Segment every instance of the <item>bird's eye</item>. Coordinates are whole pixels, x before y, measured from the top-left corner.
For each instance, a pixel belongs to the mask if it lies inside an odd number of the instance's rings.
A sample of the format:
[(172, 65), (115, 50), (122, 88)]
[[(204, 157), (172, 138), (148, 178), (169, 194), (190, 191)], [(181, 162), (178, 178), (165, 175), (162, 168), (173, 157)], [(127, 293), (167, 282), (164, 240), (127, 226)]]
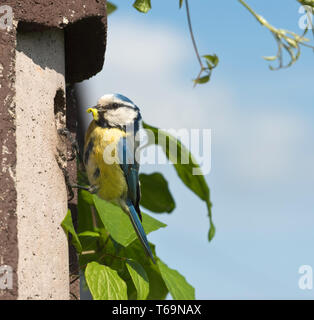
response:
[(113, 107), (116, 108), (118, 108), (118, 104), (117, 103), (113, 103)]

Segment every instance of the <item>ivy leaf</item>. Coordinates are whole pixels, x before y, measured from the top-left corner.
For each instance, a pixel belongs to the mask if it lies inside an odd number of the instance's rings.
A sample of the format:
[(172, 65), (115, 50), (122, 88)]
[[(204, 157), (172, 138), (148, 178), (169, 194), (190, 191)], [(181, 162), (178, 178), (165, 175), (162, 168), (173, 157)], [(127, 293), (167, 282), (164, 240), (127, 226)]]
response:
[[(99, 198), (95, 195), (93, 195), (94, 201), (95, 206), (97, 210), (99, 216), (106, 229), (114, 240), (123, 246), (127, 246), (137, 238), (137, 236), (132, 225), (128, 216), (120, 207)], [(147, 234), (160, 228), (166, 226), (166, 225), (144, 213), (142, 213), (143, 222), (142, 223), (144, 229)]]
[(207, 64), (209, 68), (210, 69), (214, 68), (218, 65), (219, 61), (219, 59), (217, 55), (215, 54), (213, 55), (206, 55), (202, 56), (206, 59)]
[(197, 84), (202, 84), (206, 83), (210, 80), (210, 76), (208, 75), (201, 77), (194, 80), (194, 83)]
[(175, 270), (170, 268), (160, 260), (158, 258), (157, 264), (159, 268), (162, 277), (174, 300), (194, 300), (195, 298), (195, 290), (178, 271)]
[(114, 12), (117, 8), (117, 7), (116, 5), (112, 3), (107, 1), (107, 15), (109, 15)]
[[(207, 207), (210, 224), (210, 228), (208, 236), (208, 240), (211, 241), (215, 234), (215, 227), (213, 223), (212, 217), (210, 197), (210, 192), (208, 186), (204, 177), (201, 173), (200, 167), (196, 162), (192, 155), (189, 151), (179, 140), (167, 133), (155, 127), (153, 127), (143, 122), (144, 129), (149, 130), (153, 133), (154, 137), (153, 143), (159, 144), (162, 148), (165, 153), (166, 157), (172, 162), (177, 173), (179, 177), (185, 185), (201, 199), (205, 202)], [(176, 155), (172, 153), (173, 149), (168, 147), (172, 144), (176, 144), (177, 148)], [(189, 159), (188, 164), (182, 164), (181, 158), (185, 159)], [(169, 142), (170, 143), (166, 144), (162, 141), (166, 141), (166, 140), (168, 136)]]
[(107, 266), (101, 265), (96, 262), (92, 262), (87, 265), (85, 272), (85, 276), (87, 284), (92, 295), (94, 300), (127, 300), (127, 287), (125, 282), (121, 279), (116, 271)]
[(170, 213), (174, 210), (175, 206), (175, 202), (169, 190), (167, 180), (159, 173), (154, 173), (152, 174), (140, 174), (141, 192), (141, 205), (145, 208), (153, 212), (159, 213), (166, 212)]
[(62, 221), (61, 225), (65, 232), (68, 238), (70, 232), (71, 236), (72, 234), (72, 243), (78, 252), (82, 252), (82, 246), (80, 242), (79, 238), (74, 228), (74, 227), (70, 210), (68, 210), (67, 214), (63, 221)]
[(143, 13), (147, 13), (151, 8), (151, 4), (150, 0), (137, 0), (133, 3), (133, 7), (139, 11)]
[(183, 0), (179, 0), (179, 8), (181, 8), (183, 3)]
[(137, 262), (133, 260), (128, 259), (126, 262), (126, 266), (130, 275), (132, 279), (137, 292), (137, 300), (146, 300), (147, 297), (149, 293), (149, 280), (144, 268)]

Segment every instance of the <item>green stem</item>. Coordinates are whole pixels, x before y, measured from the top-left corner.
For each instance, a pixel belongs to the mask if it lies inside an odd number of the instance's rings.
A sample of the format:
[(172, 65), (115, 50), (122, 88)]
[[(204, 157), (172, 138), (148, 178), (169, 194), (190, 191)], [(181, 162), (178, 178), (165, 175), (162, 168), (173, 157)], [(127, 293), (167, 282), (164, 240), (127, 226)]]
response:
[(260, 22), (259, 17), (256, 13), (246, 2), (242, 0), (238, 0), (254, 17)]
[(256, 19), (261, 25), (267, 27), (270, 31), (275, 32), (275, 33), (279, 31), (277, 30), (267, 22), (268, 21), (261, 16), (256, 13), (246, 2), (242, 0), (237, 0), (256, 18)]

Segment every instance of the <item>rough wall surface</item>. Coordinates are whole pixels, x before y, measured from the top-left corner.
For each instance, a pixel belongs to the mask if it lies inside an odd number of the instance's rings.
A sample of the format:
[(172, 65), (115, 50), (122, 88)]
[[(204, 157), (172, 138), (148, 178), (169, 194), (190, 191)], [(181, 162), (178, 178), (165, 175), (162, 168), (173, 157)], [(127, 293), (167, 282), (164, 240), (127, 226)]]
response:
[[(51, 126), (53, 122), (59, 125), (64, 121), (64, 107), (61, 103), (61, 109), (54, 106), (55, 118), (51, 119), (52, 102), (47, 102), (50, 98), (55, 84), (62, 82), (61, 94), (64, 94), (64, 73), (67, 83), (79, 82), (92, 76), (102, 69), (106, 42), (106, 0), (0, 0), (0, 5), (9, 5), (13, 8), (14, 26), (6, 30), (0, 29), (0, 266), (7, 265), (13, 269), (13, 288), (0, 291), (0, 299), (16, 299), (21, 291), (20, 298), (45, 298), (68, 299), (68, 294), (61, 290), (51, 288), (52, 285), (64, 285), (68, 291), (68, 281), (64, 284), (65, 276), (60, 265), (62, 254), (67, 262), (67, 253), (62, 246), (53, 242), (61, 240), (66, 248), (67, 242), (60, 228), (61, 216), (64, 217), (64, 198), (60, 201), (59, 209), (55, 203), (61, 192), (66, 197), (63, 177), (60, 170), (52, 160), (52, 155), (57, 143), (56, 132)], [(64, 39), (65, 55), (61, 64), (45, 58), (50, 53), (53, 57), (60, 43), (57, 35), (60, 30), (64, 30)], [(43, 39), (45, 48), (50, 51), (40, 53), (40, 44), (32, 36), (33, 32), (54, 30), (47, 39)], [(16, 66), (16, 41), (17, 33), (21, 35), (19, 42), (24, 41), (24, 47), (19, 45), (18, 58), (23, 67)], [(60, 267), (59, 274), (55, 279), (52, 268), (47, 267), (47, 260)], [(27, 47), (24, 37), (29, 37), (31, 46), (36, 42), (39, 47), (29, 47), (35, 54), (27, 54)], [(39, 246), (38, 239), (48, 242), (45, 258)], [(75, 161), (69, 165), (71, 178), (75, 180)], [(29, 92), (16, 92), (16, 83), (19, 88), (29, 89)], [(74, 107), (72, 111), (68, 110), (70, 117), (76, 120)], [(45, 127), (40, 125), (46, 112), (47, 121)], [(31, 246), (40, 252), (38, 258), (31, 250)], [(44, 210), (41, 215), (35, 210), (37, 206)], [(39, 175), (43, 175), (43, 183), (39, 184)], [(51, 216), (45, 216), (48, 212), (47, 206), (51, 206), (50, 210)], [(35, 98), (39, 98), (34, 105), (29, 102)], [(75, 197), (71, 204), (75, 213)], [(23, 273), (23, 267), (27, 268), (30, 274)], [(30, 211), (24, 204), (30, 205), (34, 211)], [(37, 148), (39, 141), (42, 145), (41, 151)], [(30, 213), (36, 222), (30, 222)], [(47, 187), (45, 197), (42, 187)], [(27, 160), (22, 161), (18, 152)], [(36, 157), (41, 153), (42, 162)], [(53, 181), (52, 185), (46, 184), (48, 180)], [(28, 72), (37, 78), (29, 77)], [(75, 254), (71, 254), (72, 259), (75, 260)], [(29, 253), (25, 258), (24, 250)], [(57, 47), (51, 47), (54, 41)], [(24, 62), (29, 68), (24, 69)], [(43, 274), (48, 271), (48, 278)], [(31, 280), (38, 280), (35, 285)], [(45, 227), (48, 222), (48, 233)], [(19, 98), (17, 106), (15, 98)], [(15, 72), (19, 73), (17, 80)], [(73, 104), (68, 105), (71, 110)], [(34, 87), (28, 88), (31, 83)], [(18, 170), (15, 169), (18, 161)], [(37, 266), (40, 261), (43, 265)], [(64, 72), (64, 59), (66, 63)], [(25, 244), (19, 242), (26, 240)], [(28, 294), (32, 289), (34, 293)], [(27, 121), (28, 127), (24, 126)], [(0, 281), (2, 275), (0, 270)]]
[(16, 128), (17, 156), (16, 174), (18, 238), (19, 249), (18, 270), (18, 299), (69, 299), (68, 250), (66, 237), (60, 225), (67, 212), (67, 193), (63, 175), (56, 160), (58, 156), (57, 149), (62, 149), (56, 128), (65, 127), (65, 104), (55, 106), (56, 95), (64, 94), (65, 84), (64, 39), (62, 30), (47, 30), (49, 31), (21, 34), (17, 34), (16, 71)]
[(9, 290), (0, 290), (0, 299), (14, 299), (17, 294), (17, 276), (16, 272), (17, 268), (18, 253), (17, 249), (17, 228), (16, 205), (15, 173), (16, 161), (15, 119), (15, 107), (14, 103), (15, 93), (15, 58), (16, 30), (13, 28), (9, 30), (0, 30), (0, 182), (0, 266), (7, 265), (13, 268), (13, 289)]
[[(78, 107), (74, 89), (72, 85), (68, 85), (66, 89), (66, 103), (67, 107), (66, 114), (66, 128), (69, 130), (73, 140), (76, 141)], [(70, 283), (70, 298), (73, 300), (80, 299), (80, 291), (79, 270), (79, 266), (78, 259), (75, 247), (69, 241), (69, 254)], [(69, 175), (69, 178), (72, 183), (77, 181), (77, 173), (76, 158), (71, 161), (68, 160), (73, 156), (73, 146), (71, 145), (71, 141), (67, 138), (67, 148), (68, 152), (67, 171)], [(77, 231), (77, 190), (73, 189), (74, 195), (73, 199), (68, 203), (68, 206), (71, 211), (72, 219), (75, 228)]]
[(35, 23), (42, 26), (50, 27), (57, 27), (62, 28), (68, 24), (73, 23), (86, 17), (97, 16), (101, 17), (105, 16), (106, 4), (106, 0), (63, 0), (1, 0), (0, 4), (3, 3), (12, 7), (13, 9), (15, 20)]

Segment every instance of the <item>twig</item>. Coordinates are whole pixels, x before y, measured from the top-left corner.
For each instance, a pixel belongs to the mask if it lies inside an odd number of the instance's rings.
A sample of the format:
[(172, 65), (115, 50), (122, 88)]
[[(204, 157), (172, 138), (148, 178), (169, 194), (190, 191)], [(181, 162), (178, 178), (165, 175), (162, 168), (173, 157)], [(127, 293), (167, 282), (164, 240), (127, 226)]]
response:
[(77, 300), (78, 300), (78, 297), (72, 292), (70, 292), (71, 295)]
[(194, 34), (192, 29), (192, 25), (191, 21), (189, 8), (188, 1), (189, 0), (185, 0), (186, 10), (188, 23), (189, 29), (190, 34), (194, 49), (196, 55), (200, 65), (201, 69), (204, 69), (204, 65), (203, 64), (199, 53), (198, 50), (195, 39)]
[(71, 283), (69, 284), (72, 284), (77, 281), (80, 277), (79, 275), (78, 277), (77, 277), (69, 282)]
[[(260, 24), (268, 29), (274, 36), (278, 46), (278, 51), (276, 56), (270, 57), (264, 57), (265, 60), (273, 61), (277, 60), (279, 62), (279, 66), (275, 68), (271, 66), (270, 67), (271, 70), (276, 70), (281, 68), (285, 68), (289, 67), (297, 61), (300, 55), (300, 47), (301, 45), (312, 48), (314, 47), (304, 43), (310, 40), (304, 37), (307, 30), (301, 36), (293, 32), (286, 30), (282, 29), (278, 29), (273, 26), (264, 18), (260, 15), (255, 12), (244, 0), (238, 0), (255, 18)], [(283, 52), (283, 48), (290, 57), (290, 61), (285, 65), (283, 63)]]
[[(200, 70), (197, 76), (194, 80), (194, 87), (199, 83), (204, 83), (208, 82), (211, 76), (212, 71), (217, 65), (218, 61), (213, 65), (211, 65), (210, 61), (212, 60), (210, 59), (216, 57), (210, 55), (202, 56), (207, 60), (206, 62), (208, 66), (208, 67), (204, 66), (201, 56), (199, 53), (195, 39), (192, 27), (192, 23), (191, 20), (189, 7), (188, 0), (185, 0), (186, 11), (188, 24), (190, 35), (193, 45), (194, 51), (200, 66)], [(207, 74), (205, 76), (201, 78), (203, 72)]]
[(97, 228), (97, 222), (96, 218), (95, 207), (91, 205), (90, 207), (91, 209), (92, 219), (93, 227), (96, 228)]

